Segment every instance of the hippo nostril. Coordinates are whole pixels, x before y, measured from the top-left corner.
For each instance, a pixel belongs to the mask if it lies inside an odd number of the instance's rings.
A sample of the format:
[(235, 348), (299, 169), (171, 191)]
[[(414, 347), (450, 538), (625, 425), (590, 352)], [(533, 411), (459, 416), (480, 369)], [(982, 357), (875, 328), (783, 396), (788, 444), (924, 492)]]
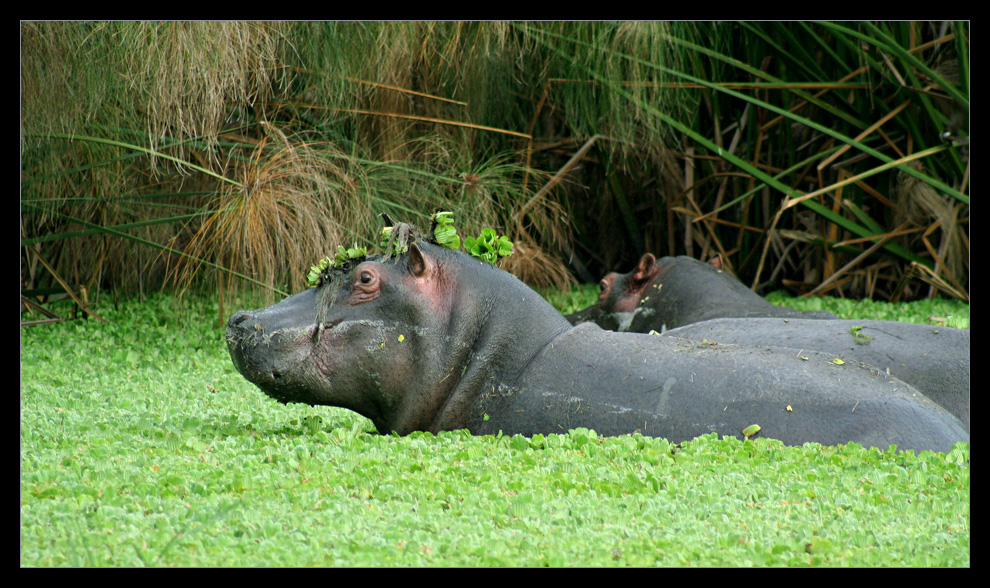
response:
[(238, 311), (229, 318), (228, 322), (228, 326), (235, 326), (239, 325), (247, 319), (250, 315), (245, 311)]

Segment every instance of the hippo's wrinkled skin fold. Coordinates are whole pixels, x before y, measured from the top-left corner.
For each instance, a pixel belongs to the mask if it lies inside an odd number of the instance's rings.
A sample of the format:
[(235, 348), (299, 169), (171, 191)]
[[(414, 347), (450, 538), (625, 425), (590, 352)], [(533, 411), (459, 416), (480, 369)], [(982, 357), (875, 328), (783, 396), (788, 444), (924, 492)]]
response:
[(601, 280), (599, 298), (596, 304), (565, 317), (573, 324), (592, 322), (608, 330), (648, 333), (654, 331), (661, 333), (666, 330), (714, 318), (745, 317), (786, 317), (816, 319), (835, 319), (835, 315), (822, 311), (803, 312), (770, 304), (721, 269), (720, 258), (704, 263), (686, 256), (656, 258), (647, 252), (635, 268), (627, 274), (610, 273)]
[[(371, 419), (380, 433), (466, 429), (475, 434), (550, 434), (586, 426), (605, 436), (637, 432), (680, 442), (710, 432), (741, 437), (742, 428), (759, 423), (762, 435), (790, 444), (855, 442), (882, 448), (949, 450), (954, 442), (970, 438), (957, 419), (901, 381), (854, 361), (835, 366), (825, 354), (770, 347), (719, 345), (651, 335), (607, 332), (591, 324), (572, 327), (555, 309), (512, 275), (467, 255), (420, 242), (411, 244), (407, 253), (389, 260), (369, 259), (354, 266), (335, 293), (324, 284), (257, 311), (237, 313), (229, 319), (226, 335), (231, 356), (239, 372), (269, 395), (281, 401), (347, 407)], [(319, 326), (316, 321), (317, 308), (329, 296), (333, 301)]]

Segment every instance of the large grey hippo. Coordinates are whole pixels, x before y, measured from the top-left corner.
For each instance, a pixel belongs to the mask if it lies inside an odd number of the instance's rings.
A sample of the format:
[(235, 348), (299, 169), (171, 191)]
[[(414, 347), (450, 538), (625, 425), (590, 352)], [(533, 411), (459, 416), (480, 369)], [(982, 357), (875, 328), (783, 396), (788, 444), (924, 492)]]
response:
[(467, 429), (474, 434), (549, 434), (583, 426), (608, 436), (638, 432), (679, 442), (712, 432), (743, 438), (743, 429), (759, 424), (760, 434), (789, 444), (854, 442), (885, 449), (893, 443), (901, 449), (948, 451), (954, 442), (970, 440), (957, 418), (905, 383), (867, 365), (851, 362), (836, 366), (829, 355), (809, 351), (798, 357), (792, 349), (735, 345), (716, 345), (675, 338), (605, 331), (592, 323), (575, 327), (530, 288), (504, 270), (465, 254), (412, 238), (402, 254), (357, 258), (327, 272), (321, 284), (261, 310), (236, 312), (229, 320), (226, 335), (232, 361), (244, 376), (277, 401), (346, 407), (370, 418), (380, 433)]
[(690, 339), (704, 339), (721, 343), (773, 346), (819, 351), (873, 365), (913, 386), (961, 419), (968, 432), (970, 419), (970, 331), (889, 321), (840, 321), (830, 313), (819, 311), (803, 312), (770, 304), (720, 269), (720, 263), (704, 263), (685, 256), (656, 258), (646, 253), (635, 268), (626, 274), (609, 273), (601, 282), (599, 300), (595, 305), (566, 317), (572, 323), (593, 322), (606, 329), (644, 333), (657, 332)]
[(719, 256), (707, 264), (687, 256), (657, 258), (648, 252), (641, 259), (635, 268), (626, 274), (609, 273), (601, 281), (598, 302), (587, 308), (566, 316), (571, 323), (593, 322), (605, 329), (646, 333), (654, 330), (659, 332), (714, 318), (741, 317), (786, 317), (816, 319), (834, 319), (836, 315), (823, 311), (799, 311), (771, 304), (724, 271)]

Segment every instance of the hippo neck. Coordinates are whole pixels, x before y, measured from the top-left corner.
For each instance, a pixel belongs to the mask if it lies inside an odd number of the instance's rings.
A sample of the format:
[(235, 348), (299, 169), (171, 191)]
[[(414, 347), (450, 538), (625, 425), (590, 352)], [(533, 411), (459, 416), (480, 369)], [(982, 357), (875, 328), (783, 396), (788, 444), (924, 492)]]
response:
[(474, 282), (486, 285), (482, 291), (472, 290), (462, 297), (458, 305), (461, 317), (475, 317), (477, 328), (457, 336), (464, 352), (457, 354), (458, 362), (453, 369), (459, 376), (448, 392), (430, 429), (434, 431), (468, 427), (466, 419), (480, 396), (487, 394), (504, 382), (515, 380), (552, 340), (571, 328), (570, 323), (534, 291), (510, 274), (488, 267), (475, 267), (473, 271), (486, 273)]
[(679, 256), (675, 258), (664, 258), (660, 261), (661, 271), (657, 279), (646, 289), (642, 303), (644, 307), (627, 330), (639, 332), (649, 332), (645, 325), (650, 325), (653, 330), (659, 331), (719, 316), (734, 316), (739, 313), (756, 309), (763, 311), (769, 304), (739, 281), (702, 262), (686, 256)]
[(512, 379), (507, 379), (479, 398), (476, 417), (468, 427), (476, 434), (516, 433), (531, 435), (536, 433), (563, 432), (575, 427), (586, 427), (610, 434), (657, 431), (660, 417), (657, 410), (658, 390), (664, 388), (665, 382), (657, 380), (659, 371), (649, 346), (656, 337), (624, 334), (604, 330), (592, 323), (583, 323), (563, 332), (551, 341)]

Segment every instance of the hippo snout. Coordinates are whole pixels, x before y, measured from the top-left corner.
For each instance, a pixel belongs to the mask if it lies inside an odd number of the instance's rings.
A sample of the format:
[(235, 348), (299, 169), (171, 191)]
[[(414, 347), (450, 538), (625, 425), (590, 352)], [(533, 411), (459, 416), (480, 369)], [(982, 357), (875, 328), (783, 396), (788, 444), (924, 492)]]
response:
[(248, 312), (242, 310), (238, 311), (229, 318), (228, 323), (228, 328), (232, 328), (239, 325), (250, 316)]
[(229, 318), (226, 329), (226, 337), (229, 344), (242, 344), (255, 336), (263, 334), (265, 330), (257, 318), (252, 312), (242, 310), (237, 312)]

